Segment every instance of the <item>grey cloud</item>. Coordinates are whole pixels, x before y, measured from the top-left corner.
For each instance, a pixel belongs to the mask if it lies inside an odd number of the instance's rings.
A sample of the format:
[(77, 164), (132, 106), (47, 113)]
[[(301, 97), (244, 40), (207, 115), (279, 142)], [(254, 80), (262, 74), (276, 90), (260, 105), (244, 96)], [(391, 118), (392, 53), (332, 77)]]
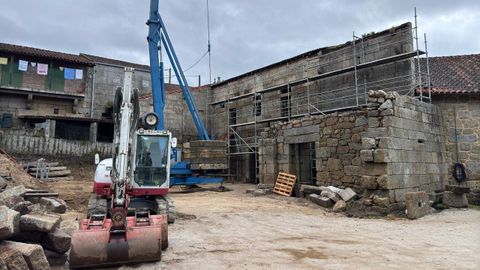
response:
[[(472, 53), (480, 53), (480, 38), (478, 34), (480, 11), (480, 1), (402, 1), (296, 0), (210, 0), (213, 75), (227, 78), (295, 55), (315, 48), (343, 43), (351, 39), (353, 30), (358, 34), (381, 30), (408, 21), (413, 21), (413, 7), (417, 7), (419, 15), (419, 32), (428, 34), (430, 55), (448, 55)], [(19, 0), (13, 1), (1, 0), (0, 19), (0, 41), (74, 53), (82, 52), (148, 64), (148, 54), (146, 41), (149, 0), (86, 0), (82, 1), (68, 0), (59, 1), (51, 0)], [(184, 68), (196, 61), (207, 49), (206, 9), (204, 0), (160, 0), (160, 11), (166, 23), (177, 53)], [(205, 58), (199, 65), (189, 71), (189, 75), (201, 74), (204, 83), (208, 82), (208, 66)], [(190, 77), (193, 84), (197, 79)]]

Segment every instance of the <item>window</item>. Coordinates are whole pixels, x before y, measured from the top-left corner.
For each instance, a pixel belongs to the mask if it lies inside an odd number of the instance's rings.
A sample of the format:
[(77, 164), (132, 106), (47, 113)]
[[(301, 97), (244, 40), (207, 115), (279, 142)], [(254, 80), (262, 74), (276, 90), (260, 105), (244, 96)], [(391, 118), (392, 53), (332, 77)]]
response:
[(237, 123), (236, 119), (237, 117), (236, 108), (232, 108), (230, 109), (229, 110), (229, 124), (231, 125), (235, 125)]
[(255, 116), (260, 116), (262, 112), (262, 98), (261, 94), (256, 94), (256, 96), (254, 98), (254, 112)]
[(288, 96), (284, 96), (282, 97), (281, 98), (281, 115), (282, 117), (286, 117), (290, 115), (290, 105), (289, 98)]
[(160, 186), (167, 180), (167, 171), (169, 139), (169, 136), (160, 136), (138, 135), (137, 139), (136, 160), (135, 175), (134, 179), (137, 184), (141, 186)]

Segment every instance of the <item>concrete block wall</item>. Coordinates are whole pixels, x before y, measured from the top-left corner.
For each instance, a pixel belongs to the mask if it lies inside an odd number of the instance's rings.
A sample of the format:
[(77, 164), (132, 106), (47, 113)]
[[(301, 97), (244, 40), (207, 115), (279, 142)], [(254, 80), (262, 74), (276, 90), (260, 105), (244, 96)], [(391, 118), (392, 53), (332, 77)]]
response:
[(357, 191), (374, 190), (390, 198), (390, 202), (404, 202), (405, 192), (422, 190), (428, 193), (444, 189), (447, 177), (447, 155), (444, 138), (441, 112), (436, 106), (421, 102), (411, 97), (390, 93), (371, 91), (368, 106), (356, 111), (338, 112), (326, 115), (309, 117), (277, 124), (262, 131), (259, 149), (260, 181), (272, 184), (279, 171), (287, 172), (291, 170), (292, 159), (289, 152), (291, 144), (310, 142), (315, 142), (317, 185), (332, 185), (344, 188), (351, 187)]

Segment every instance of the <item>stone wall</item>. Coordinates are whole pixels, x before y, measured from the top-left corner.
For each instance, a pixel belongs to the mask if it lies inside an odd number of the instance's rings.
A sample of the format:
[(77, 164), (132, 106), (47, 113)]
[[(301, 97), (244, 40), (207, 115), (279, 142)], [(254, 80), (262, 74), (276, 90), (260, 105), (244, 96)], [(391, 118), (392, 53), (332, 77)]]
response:
[(308, 117), (277, 124), (262, 132), (259, 148), (260, 180), (265, 183), (273, 183), (279, 171), (291, 172), (294, 161), (290, 152), (293, 144), (315, 142), (316, 185), (331, 185), (343, 188), (350, 187), (358, 192), (374, 191), (389, 198), (391, 202), (403, 202), (405, 192), (422, 190), (430, 193), (444, 188), (447, 176), (446, 152), (440, 111), (436, 106), (421, 102), (411, 97), (401, 96), (396, 93), (390, 93), (371, 91), (368, 106), (355, 111), (337, 112), (331, 114)]
[(457, 160), (465, 165), (467, 174), (467, 184), (476, 195), (468, 198), (473, 203), (480, 204), (480, 109), (480, 96), (477, 94), (455, 94), (439, 95), (437, 94), (433, 96), (433, 103), (439, 107), (443, 114), (444, 136), (447, 152), (447, 161), (449, 170), (448, 177), (448, 181), (452, 184), (457, 184), (455, 179), (452, 176), (452, 171), (453, 165)]

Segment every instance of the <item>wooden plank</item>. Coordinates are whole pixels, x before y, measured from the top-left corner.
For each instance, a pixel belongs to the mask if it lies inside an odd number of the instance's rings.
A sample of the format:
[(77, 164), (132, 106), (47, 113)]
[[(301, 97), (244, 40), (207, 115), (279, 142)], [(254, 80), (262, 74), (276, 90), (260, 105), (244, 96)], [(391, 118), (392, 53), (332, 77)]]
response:
[[(51, 167), (49, 167), (47, 166), (45, 169), (49, 168), (47, 169), (50, 171), (60, 171), (67, 170), (69, 169), (65, 166)], [(41, 170), (41, 169), (34, 167), (36, 168), (29, 168), (29, 171), (32, 172), (36, 172), (37, 170)]]
[(296, 175), (287, 174), (287, 173), (280, 172), (278, 175), (273, 189), (273, 193), (274, 193), (285, 196), (291, 196), (296, 180)]

